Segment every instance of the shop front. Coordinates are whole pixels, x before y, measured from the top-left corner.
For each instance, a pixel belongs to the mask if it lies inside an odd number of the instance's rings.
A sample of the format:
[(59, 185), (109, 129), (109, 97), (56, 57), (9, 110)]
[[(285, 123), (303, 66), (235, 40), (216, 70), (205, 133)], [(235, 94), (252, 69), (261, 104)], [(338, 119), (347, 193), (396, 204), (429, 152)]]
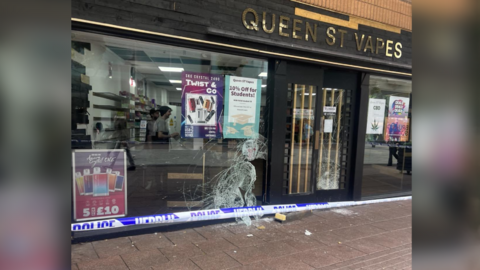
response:
[[(364, 25), (345, 15), (291, 1), (259, 1), (257, 7), (239, 0), (232, 4), (210, 1), (200, 4), (182, 1), (160, 4), (117, 3), (106, 1), (95, 4), (73, 1), (72, 38), (72, 233), (73, 239), (98, 238), (162, 228), (167, 224), (221, 219), (218, 209), (258, 211), (257, 206), (352, 201), (372, 196), (394, 196), (411, 192), (411, 38), (411, 32), (379, 23)], [(250, 216), (234, 216), (240, 221), (249, 224)], [(187, 220), (181, 216), (189, 212)]]

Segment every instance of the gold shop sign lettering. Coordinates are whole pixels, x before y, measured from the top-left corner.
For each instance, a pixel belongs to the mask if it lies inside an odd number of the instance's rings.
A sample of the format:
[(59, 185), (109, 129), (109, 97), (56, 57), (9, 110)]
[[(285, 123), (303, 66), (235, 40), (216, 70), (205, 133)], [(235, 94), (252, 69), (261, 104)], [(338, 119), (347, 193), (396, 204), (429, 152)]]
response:
[[(289, 17), (281, 15), (277, 17), (275, 13), (269, 14), (264, 11), (261, 17), (253, 8), (248, 8), (243, 11), (242, 18), (243, 25), (249, 30), (257, 31), (261, 30), (268, 34), (276, 32), (283, 37), (301, 40), (310, 41), (310, 39), (313, 43), (324, 42), (331, 47), (338, 43), (342, 49), (346, 40), (345, 37), (348, 33), (347, 30), (330, 27), (326, 28), (326, 36), (325, 40), (317, 40), (318, 35), (317, 31), (318, 25), (317, 23), (304, 22), (299, 19), (292, 19)], [(402, 43), (389, 40), (385, 40), (379, 37), (375, 38), (371, 36), (354, 32), (354, 36), (356, 44), (357, 51), (369, 52), (377, 54), (384, 54), (388, 57), (402, 58)], [(267, 26), (267, 18), (269, 26)]]

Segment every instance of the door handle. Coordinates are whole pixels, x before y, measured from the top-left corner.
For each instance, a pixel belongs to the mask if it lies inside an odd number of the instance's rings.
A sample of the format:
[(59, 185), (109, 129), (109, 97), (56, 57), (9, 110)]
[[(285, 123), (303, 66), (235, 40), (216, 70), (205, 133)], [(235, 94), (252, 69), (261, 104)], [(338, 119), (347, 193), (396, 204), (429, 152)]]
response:
[(319, 138), (319, 131), (317, 130), (315, 134), (315, 150), (318, 150)]

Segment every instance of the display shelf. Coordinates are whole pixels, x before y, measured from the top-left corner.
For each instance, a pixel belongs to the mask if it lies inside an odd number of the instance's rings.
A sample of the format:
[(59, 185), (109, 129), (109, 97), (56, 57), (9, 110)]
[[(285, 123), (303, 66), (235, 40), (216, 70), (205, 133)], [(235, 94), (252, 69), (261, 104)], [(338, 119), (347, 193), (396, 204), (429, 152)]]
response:
[(143, 114), (148, 114), (149, 112), (139, 110), (135, 110), (135, 112), (139, 112)]
[(130, 101), (131, 99), (122, 96), (107, 92), (92, 92), (93, 96), (101, 97), (103, 98), (112, 100), (117, 101)]
[[(122, 117), (118, 116), (119, 117), (93, 117), (93, 120), (96, 121), (103, 121), (101, 120), (110, 121), (115, 121), (117, 119), (126, 119), (126, 117)], [(130, 122), (132, 121), (130, 120), (129, 120)]]
[(124, 108), (115, 106), (107, 105), (95, 105), (94, 103), (93, 108), (102, 109), (117, 111), (128, 111), (131, 109), (127, 108)]

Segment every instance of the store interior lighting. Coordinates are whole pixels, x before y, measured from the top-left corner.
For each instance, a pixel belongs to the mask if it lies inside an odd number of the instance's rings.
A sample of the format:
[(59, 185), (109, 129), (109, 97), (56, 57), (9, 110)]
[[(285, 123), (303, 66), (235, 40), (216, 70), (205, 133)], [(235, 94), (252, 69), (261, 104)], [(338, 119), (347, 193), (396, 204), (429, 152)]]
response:
[(183, 82), (180, 80), (169, 80), (170, 83), (174, 84), (177, 83), (175, 84), (180, 84)]
[(184, 68), (170, 67), (160, 67), (159, 65), (159, 69), (163, 72), (183, 72), (184, 70)]
[(262, 72), (257, 76), (262, 77), (267, 77), (267, 72)]

